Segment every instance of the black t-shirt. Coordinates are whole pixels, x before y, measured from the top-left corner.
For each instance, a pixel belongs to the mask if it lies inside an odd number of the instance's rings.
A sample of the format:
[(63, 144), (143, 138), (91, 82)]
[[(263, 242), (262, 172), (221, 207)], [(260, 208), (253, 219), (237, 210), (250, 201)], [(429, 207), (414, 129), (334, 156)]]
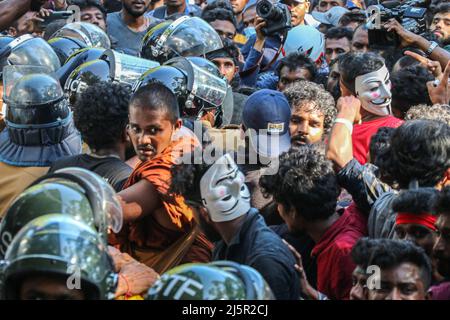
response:
[(53, 172), (60, 169), (70, 167), (79, 167), (96, 173), (105, 179), (117, 192), (122, 190), (124, 184), (132, 172), (132, 168), (121, 160), (115, 157), (104, 157), (100, 158), (91, 156), (87, 154), (75, 155), (77, 156), (66, 157), (54, 162), (50, 168), (49, 172)]

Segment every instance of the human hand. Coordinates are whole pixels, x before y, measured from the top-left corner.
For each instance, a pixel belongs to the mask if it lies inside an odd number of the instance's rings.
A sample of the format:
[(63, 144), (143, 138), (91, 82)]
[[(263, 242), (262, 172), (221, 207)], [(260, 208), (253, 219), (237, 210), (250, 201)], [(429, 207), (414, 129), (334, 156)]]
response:
[(125, 295), (138, 295), (146, 292), (149, 288), (153, 286), (156, 281), (160, 278), (159, 274), (149, 267), (144, 264), (135, 261), (124, 265), (119, 274), (119, 284), (116, 293), (116, 298)]
[(450, 99), (450, 93), (448, 80), (450, 75), (450, 60), (446, 66), (441, 79), (438, 84), (434, 81), (427, 82), (427, 87), (431, 102), (434, 104), (448, 104)]
[(423, 66), (427, 68), (437, 79), (441, 80), (443, 75), (441, 66), (439, 62), (429, 59), (414, 52), (409, 51), (405, 51), (405, 53), (404, 54), (413, 58), (419, 62)]
[(305, 295), (308, 298), (314, 300), (318, 300), (319, 296), (318, 291), (313, 288), (309, 283), (305, 272), (302, 263), (302, 259), (300, 254), (293, 246), (289, 244), (286, 240), (282, 239), (283, 242), (287, 245), (289, 249), (293, 254), (296, 259), (297, 263), (293, 266), (298, 272), (300, 276), (300, 284), (302, 291)]
[(413, 33), (405, 29), (404, 28), (396, 19), (392, 18), (393, 19), (389, 19), (384, 25), (384, 28), (389, 32), (393, 31), (394, 32), (399, 36), (400, 40), (400, 47), (416, 46), (418, 39), (420, 36)]
[(361, 103), (359, 99), (352, 95), (350, 96), (345, 96), (341, 97), (338, 99), (336, 107), (339, 113), (338, 118), (343, 118), (347, 119), (353, 123), (358, 123), (361, 119), (360, 109), (361, 107)]

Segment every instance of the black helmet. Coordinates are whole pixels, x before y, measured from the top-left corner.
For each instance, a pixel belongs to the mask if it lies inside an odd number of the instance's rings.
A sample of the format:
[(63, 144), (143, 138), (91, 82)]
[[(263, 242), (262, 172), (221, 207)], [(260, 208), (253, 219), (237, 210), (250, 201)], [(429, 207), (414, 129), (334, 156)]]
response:
[(23, 65), (44, 66), (48, 68), (50, 72), (54, 72), (59, 69), (61, 65), (58, 56), (47, 42), (41, 38), (35, 38), (28, 34), (27, 34), (10, 41), (7, 39), (3, 40), (4, 44), (9, 43), (4, 47), (0, 47), (0, 69), (8, 65)]
[(84, 63), (98, 59), (102, 56), (106, 49), (98, 48), (85, 48), (79, 50), (75, 52), (70, 56), (67, 59), (62, 67), (56, 71), (56, 77), (60, 80), (61, 86), (64, 87), (67, 80), (71, 73), (77, 68)]
[(74, 105), (78, 96), (87, 88), (92, 85), (101, 81), (111, 81), (112, 76), (108, 62), (104, 60), (99, 59), (90, 61), (83, 64), (78, 67), (72, 72), (68, 78), (65, 83), (64, 90), (71, 105)]
[(3, 257), (12, 239), (28, 222), (40, 216), (48, 214), (58, 214), (70, 216), (95, 230), (103, 240), (106, 246), (109, 229), (117, 233), (122, 228), (123, 218), (120, 203), (114, 190), (105, 180), (93, 172), (81, 168), (69, 167), (43, 176), (38, 179), (18, 196), (8, 208), (0, 225), (0, 257)]
[(70, 110), (64, 97), (64, 93), (59, 83), (56, 79), (42, 71), (38, 74), (28, 70), (38, 70), (42, 67), (28, 66), (6, 66), (4, 69), (4, 85), (6, 94), (3, 101), (7, 104), (5, 120), (10, 123), (17, 125), (40, 125), (51, 124), (65, 120), (70, 116)]
[(69, 282), (71, 276), (79, 276), (80, 288), (85, 295), (85, 300), (108, 300), (114, 298), (118, 280), (114, 268), (114, 264), (102, 240), (93, 229), (69, 216), (57, 214), (52, 214), (39, 217), (31, 221), (16, 235), (7, 251), (5, 259), (0, 263), (0, 293), (3, 299), (16, 299), (21, 298), (18, 294), (21, 283), (28, 275), (59, 276), (63, 284), (74, 284)]
[[(189, 78), (183, 70), (170, 66), (163, 65), (149, 70), (143, 74), (141, 76), (135, 83), (133, 86), (132, 91), (135, 92), (140, 88), (154, 81), (157, 81), (162, 83), (172, 91), (176, 96), (180, 107), (180, 111), (182, 110), (189, 96), (190, 92), (187, 87), (192, 87), (192, 83), (190, 86), (188, 83), (189, 80), (193, 81), (193, 77)], [(181, 111), (182, 116), (184, 114)]]
[(182, 117), (201, 118), (204, 110), (216, 110), (216, 126), (221, 125), (221, 111), (225, 104), (230, 103), (228, 91), (230, 90), (226, 80), (222, 78), (218, 69), (213, 63), (203, 58), (197, 57), (178, 57), (168, 61), (161, 67), (152, 69), (143, 74), (133, 87), (133, 92), (152, 81), (160, 81), (175, 93), (177, 97)]
[(60, 60), (61, 65), (64, 65), (67, 60), (71, 55), (79, 50), (87, 47), (85, 43), (80, 40), (75, 38), (61, 37), (53, 38), (48, 41), (48, 42), (58, 56)]
[(214, 29), (205, 21), (197, 17), (182, 16), (173, 22), (163, 22), (149, 30), (142, 40), (141, 57), (162, 63), (177, 56), (203, 56), (212, 51), (220, 49), (223, 45), (220, 37)]
[(132, 86), (141, 75), (147, 70), (155, 67), (159, 65), (158, 63), (148, 60), (124, 54), (111, 50), (106, 50), (99, 59), (87, 62), (81, 65), (72, 72), (66, 81), (64, 89), (69, 98), (71, 104), (75, 103), (76, 97), (80, 94), (89, 86), (100, 81), (111, 81), (126, 85)]
[(106, 33), (102, 29), (95, 25), (87, 22), (74, 22), (68, 24), (64, 26), (53, 34), (50, 38), (61, 37), (76, 38), (83, 42), (87, 47), (95, 47), (107, 49), (110, 49), (111, 45), (110, 39)]

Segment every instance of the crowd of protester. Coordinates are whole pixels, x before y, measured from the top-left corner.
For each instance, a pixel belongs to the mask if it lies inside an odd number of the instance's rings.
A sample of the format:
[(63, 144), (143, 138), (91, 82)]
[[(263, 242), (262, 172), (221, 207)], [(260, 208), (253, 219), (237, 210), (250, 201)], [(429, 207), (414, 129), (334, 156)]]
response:
[[(0, 299), (219, 300), (450, 300), (450, 4), (443, 0), (406, 1), (322, 0), (88, 0), (2, 0), (0, 6)], [(402, 10), (413, 4), (422, 9), (422, 17), (407, 23)], [(382, 13), (381, 19), (371, 19), (375, 4)], [(271, 15), (261, 10), (272, 7)]]

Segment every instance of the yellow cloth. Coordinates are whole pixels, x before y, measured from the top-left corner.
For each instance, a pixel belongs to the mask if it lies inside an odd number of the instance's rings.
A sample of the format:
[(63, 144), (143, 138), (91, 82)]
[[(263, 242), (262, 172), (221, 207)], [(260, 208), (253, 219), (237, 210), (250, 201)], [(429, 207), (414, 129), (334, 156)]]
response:
[(11, 166), (0, 161), (0, 217), (3, 217), (5, 213), (11, 202), (33, 182), (38, 178), (44, 175), (49, 171), (49, 167), (21, 167)]
[(116, 300), (144, 300), (144, 298), (140, 295), (137, 295), (133, 296), (127, 298), (126, 296), (121, 296), (115, 299)]

